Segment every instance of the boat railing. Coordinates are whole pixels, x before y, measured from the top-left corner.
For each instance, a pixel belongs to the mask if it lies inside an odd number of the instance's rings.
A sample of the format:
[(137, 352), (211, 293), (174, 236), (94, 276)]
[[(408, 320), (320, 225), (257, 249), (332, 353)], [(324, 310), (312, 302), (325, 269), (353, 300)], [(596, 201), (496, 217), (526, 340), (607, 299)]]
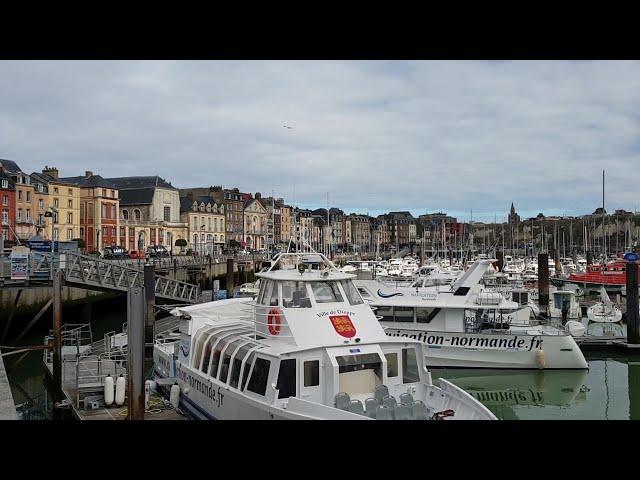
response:
[(104, 380), (109, 375), (116, 379), (121, 373), (126, 380), (127, 375), (125, 359), (119, 358), (107, 358), (103, 356), (87, 355), (89, 356), (81, 356), (76, 359), (76, 372), (75, 379), (76, 407), (81, 408), (80, 401), (88, 394), (96, 392), (102, 392), (104, 388)]
[[(244, 320), (250, 320), (254, 325), (254, 338), (256, 334), (267, 337), (276, 338), (292, 338), (294, 337), (286, 320), (282, 307), (278, 306), (271, 306), (261, 305), (254, 302), (246, 304), (252, 308), (240, 310), (249, 314)], [(259, 309), (264, 309), (266, 312), (260, 312)], [(273, 308), (277, 310), (277, 313), (272, 312)], [(279, 318), (279, 322), (275, 322), (275, 318)]]

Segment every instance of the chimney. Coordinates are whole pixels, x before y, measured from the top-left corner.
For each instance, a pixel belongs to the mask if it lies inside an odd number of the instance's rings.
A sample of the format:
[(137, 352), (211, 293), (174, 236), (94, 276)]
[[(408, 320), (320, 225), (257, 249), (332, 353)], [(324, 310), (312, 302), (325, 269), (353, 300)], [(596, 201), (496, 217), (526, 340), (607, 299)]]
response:
[(189, 192), (186, 194), (186, 198), (191, 202), (195, 201), (194, 200), (193, 192)]
[(255, 199), (259, 199), (257, 200), (261, 199), (261, 194), (260, 192), (256, 192), (255, 197)]
[(85, 178), (88, 178), (94, 175), (92, 171), (85, 171)]
[(59, 172), (57, 168), (55, 167), (51, 167), (45, 166), (45, 167), (42, 171), (42, 173), (50, 176), (56, 179), (58, 179)]

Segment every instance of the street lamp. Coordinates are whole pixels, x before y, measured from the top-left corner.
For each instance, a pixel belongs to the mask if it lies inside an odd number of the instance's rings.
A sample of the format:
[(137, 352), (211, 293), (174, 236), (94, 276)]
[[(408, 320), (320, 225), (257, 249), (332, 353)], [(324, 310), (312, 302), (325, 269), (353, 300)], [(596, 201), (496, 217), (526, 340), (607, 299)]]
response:
[(44, 214), (44, 216), (52, 219), (52, 225), (51, 246), (51, 250), (52, 256), (54, 253), (54, 235), (55, 219), (59, 210), (55, 207), (49, 207), (49, 208)]

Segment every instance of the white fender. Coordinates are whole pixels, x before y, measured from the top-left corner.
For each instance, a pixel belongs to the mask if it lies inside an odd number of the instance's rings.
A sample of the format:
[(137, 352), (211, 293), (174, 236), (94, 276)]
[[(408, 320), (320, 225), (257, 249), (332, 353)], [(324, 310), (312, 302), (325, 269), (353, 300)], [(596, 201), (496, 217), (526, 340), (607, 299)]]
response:
[(113, 377), (109, 373), (104, 382), (104, 400), (106, 405), (109, 406), (114, 403), (114, 386), (115, 386)]
[(115, 401), (116, 405), (121, 406), (124, 404), (125, 400), (126, 381), (122, 374), (120, 374), (116, 382), (115, 397)]
[(542, 349), (538, 349), (535, 354), (536, 362), (539, 368), (542, 369), (545, 367), (545, 355), (543, 350)]
[(178, 408), (179, 404), (180, 390), (180, 388), (177, 383), (173, 383), (175, 384), (171, 386), (170, 393), (170, 403), (172, 404), (174, 408)]

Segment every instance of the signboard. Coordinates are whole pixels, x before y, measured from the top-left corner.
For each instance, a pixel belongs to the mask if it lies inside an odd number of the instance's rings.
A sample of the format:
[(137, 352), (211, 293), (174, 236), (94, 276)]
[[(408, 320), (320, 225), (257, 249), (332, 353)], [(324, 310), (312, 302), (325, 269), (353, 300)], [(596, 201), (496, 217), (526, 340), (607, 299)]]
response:
[(640, 260), (640, 256), (637, 253), (633, 252), (629, 252), (624, 255), (624, 259), (627, 261), (631, 262), (635, 262), (639, 260)]
[(28, 279), (29, 250), (28, 248), (24, 247), (14, 247), (10, 256), (11, 262), (11, 280), (24, 280)]
[(356, 330), (349, 316), (350, 315), (329, 315), (329, 318), (336, 332), (342, 336), (349, 338), (353, 337), (356, 333)]
[[(45, 253), (51, 253), (51, 240), (28, 240), (26, 243), (29, 248), (33, 251)], [(54, 241), (54, 252), (77, 251), (78, 249), (77, 241)]]

